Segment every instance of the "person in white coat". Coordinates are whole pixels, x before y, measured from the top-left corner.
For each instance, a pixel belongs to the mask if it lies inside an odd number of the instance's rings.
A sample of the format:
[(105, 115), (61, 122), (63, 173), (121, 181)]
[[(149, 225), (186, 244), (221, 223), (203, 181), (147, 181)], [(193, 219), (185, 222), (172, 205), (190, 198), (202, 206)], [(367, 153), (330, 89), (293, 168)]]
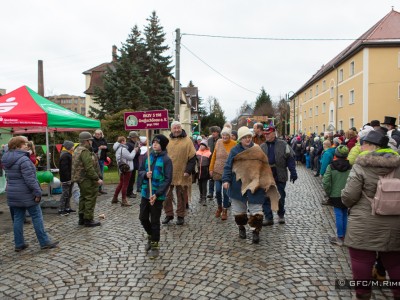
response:
[(116, 144), (115, 142), (113, 148), (115, 152), (116, 156), (116, 160), (118, 164), (125, 163), (129, 165), (129, 171), (123, 172), (118, 170), (120, 177), (120, 181), (114, 193), (111, 204), (118, 203), (118, 196), (121, 191), (122, 197), (121, 206), (131, 206), (127, 200), (127, 187), (129, 183), (132, 172), (134, 167), (133, 160), (136, 154), (136, 150), (135, 149), (129, 152), (126, 143), (126, 138), (122, 136), (118, 137)]

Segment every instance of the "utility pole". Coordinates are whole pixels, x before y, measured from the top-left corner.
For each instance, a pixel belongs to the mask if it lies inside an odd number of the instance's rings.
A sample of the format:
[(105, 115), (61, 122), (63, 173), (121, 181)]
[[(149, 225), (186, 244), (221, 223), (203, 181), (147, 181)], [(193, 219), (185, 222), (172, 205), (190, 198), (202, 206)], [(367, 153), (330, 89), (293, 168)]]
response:
[(175, 89), (174, 116), (175, 121), (179, 121), (180, 98), (180, 45), (181, 37), (180, 30), (178, 27), (176, 30), (176, 46), (175, 77)]

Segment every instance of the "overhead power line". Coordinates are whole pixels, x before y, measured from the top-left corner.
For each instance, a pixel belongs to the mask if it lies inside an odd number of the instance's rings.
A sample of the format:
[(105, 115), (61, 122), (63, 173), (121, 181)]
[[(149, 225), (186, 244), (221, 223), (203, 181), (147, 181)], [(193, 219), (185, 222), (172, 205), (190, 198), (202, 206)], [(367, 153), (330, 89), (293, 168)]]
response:
[(292, 38), (270, 37), (254, 37), (232, 36), (212, 35), (202, 34), (182, 33), (182, 35), (202, 37), (217, 38), (230, 39), (234, 39), (255, 40), (260, 40), (281, 41), (353, 41), (362, 40), (364, 39), (344, 38)]
[(215, 72), (233, 84), (247, 91), (255, 94), (259, 94), (259, 93), (246, 88), (239, 84), (235, 82), (226, 76), (221, 73), (211, 66), (198, 56), (194, 53), (188, 48), (183, 44), (181, 43), (180, 45), (183, 47), (190, 53), (204, 64), (207, 66)]

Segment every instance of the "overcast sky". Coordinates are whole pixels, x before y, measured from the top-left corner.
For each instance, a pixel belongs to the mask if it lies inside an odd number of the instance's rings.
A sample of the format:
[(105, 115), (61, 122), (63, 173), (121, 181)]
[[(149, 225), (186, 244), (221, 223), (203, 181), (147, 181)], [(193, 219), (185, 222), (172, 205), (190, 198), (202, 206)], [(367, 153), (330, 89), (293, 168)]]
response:
[(334, 1), (316, 0), (283, 0), (279, 1), (265, 0), (180, 0), (176, 1), (154, 0), (71, 0), (65, 1), (43, 0), (14, 0), (1, 2), (0, 33), (0, 86), (9, 92), (25, 84), (37, 91), (37, 60), (44, 60), (45, 95), (67, 94), (84, 96), (85, 78), (82, 72), (105, 62), (110, 62), (112, 45), (119, 47), (126, 41), (132, 27), (136, 24), (143, 29), (151, 12), (155, 10), (163, 27), (170, 48), (168, 54), (172, 56), (175, 64), (175, 29), (180, 27), (182, 35), (181, 64), (181, 85), (186, 86), (191, 79), (199, 89), (199, 94), (205, 101), (211, 96), (218, 98), (228, 119), (234, 118), (238, 109), (244, 101), (254, 102), (262, 86), (275, 102), (287, 93), (297, 91), (318, 69), (346, 47), (352, 41), (307, 41), (228, 39), (192, 36), (187, 34), (266, 38), (301, 39), (352, 39), (360, 36), (393, 9), (400, 11), (400, 0), (338, 0)]

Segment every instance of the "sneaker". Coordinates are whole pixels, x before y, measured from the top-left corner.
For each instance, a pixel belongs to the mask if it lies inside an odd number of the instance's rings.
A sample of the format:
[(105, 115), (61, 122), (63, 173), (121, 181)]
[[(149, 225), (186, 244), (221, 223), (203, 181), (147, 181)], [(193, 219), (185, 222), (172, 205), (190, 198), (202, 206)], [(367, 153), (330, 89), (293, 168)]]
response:
[(177, 220), (176, 225), (183, 225), (184, 223), (184, 217), (178, 217)]
[(272, 219), (264, 219), (262, 225), (263, 226), (270, 226), (274, 224), (274, 220)]
[(60, 216), (68, 216), (69, 214), (70, 213), (65, 210), (59, 210), (58, 213)]
[(52, 242), (46, 245), (41, 247), (41, 250), (51, 249), (55, 248), (59, 248), (58, 247), (59, 242), (57, 240), (56, 242)]
[(213, 199), (213, 195), (212, 194), (208, 194), (207, 197), (209, 199)]
[(279, 217), (278, 219), (278, 223), (281, 224), (285, 224), (285, 218), (283, 217)]
[(172, 216), (166, 216), (164, 220), (163, 219), (162, 224), (166, 225), (167, 224), (172, 220), (175, 218)]
[(328, 239), (331, 244), (334, 244), (339, 246), (343, 246), (343, 240), (341, 238), (335, 237), (329, 237)]
[(77, 211), (70, 208), (69, 208), (65, 210), (67, 213), (73, 213)]
[(149, 257), (150, 259), (154, 259), (158, 257), (159, 255), (159, 246), (158, 242), (151, 242), (151, 248), (149, 252)]
[(26, 249), (27, 247), (28, 249), (29, 244), (24, 244), (23, 246), (19, 247), (15, 247), (15, 252), (20, 252)]
[(145, 246), (145, 250), (146, 252), (150, 251), (151, 247), (151, 237), (149, 234), (147, 237), (147, 244)]
[(100, 189), (99, 194), (106, 194), (108, 193), (102, 190), (101, 191)]

